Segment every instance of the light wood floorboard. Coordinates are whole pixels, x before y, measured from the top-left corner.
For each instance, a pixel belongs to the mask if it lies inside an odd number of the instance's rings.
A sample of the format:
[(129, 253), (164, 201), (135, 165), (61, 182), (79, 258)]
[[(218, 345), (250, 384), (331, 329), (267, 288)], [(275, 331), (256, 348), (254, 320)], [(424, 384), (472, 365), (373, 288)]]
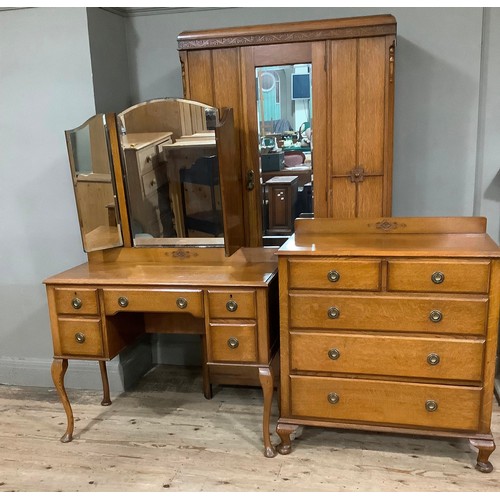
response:
[[(385, 491), (405, 492), (414, 491), (500, 491), (500, 453), (494, 453), (491, 458), (495, 470), (490, 474), (482, 474), (474, 469), (476, 454), (465, 440), (425, 438), (412, 436), (343, 431), (310, 427), (300, 428), (294, 441), (292, 454), (269, 459), (264, 458), (261, 431), (261, 411), (262, 397), (260, 388), (215, 387), (213, 400), (205, 400), (201, 392), (201, 378), (198, 369), (161, 365), (144, 377), (135, 389), (119, 394), (112, 394), (113, 404), (108, 407), (100, 406), (101, 393), (94, 391), (68, 390), (75, 417), (75, 433), (73, 442), (65, 444), (58, 441), (66, 426), (65, 413), (54, 389), (0, 386), (0, 491), (64, 491), (68, 492), (123, 491), (230, 491), (234, 492), (253, 491), (346, 491), (353, 492)], [(492, 432), (500, 437), (500, 408), (494, 403)], [(276, 400), (273, 408), (272, 431), (275, 425), (278, 413)], [(278, 437), (273, 433), (273, 442), (278, 443)]]

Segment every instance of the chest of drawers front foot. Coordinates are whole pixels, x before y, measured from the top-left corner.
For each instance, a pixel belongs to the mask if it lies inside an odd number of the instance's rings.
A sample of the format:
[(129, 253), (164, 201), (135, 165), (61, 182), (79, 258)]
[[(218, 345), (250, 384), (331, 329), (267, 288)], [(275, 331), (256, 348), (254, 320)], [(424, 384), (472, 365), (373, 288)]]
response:
[(481, 439), (475, 438), (470, 438), (469, 441), (471, 445), (478, 450), (477, 461), (475, 468), (479, 471), (484, 473), (488, 473), (492, 472), (493, 468), (492, 464), (488, 461), (490, 456), (496, 448), (493, 438), (490, 439), (482, 438)]
[(278, 454), (285, 455), (290, 454), (292, 450), (291, 445), (291, 437), (292, 433), (296, 431), (299, 426), (295, 424), (282, 423), (278, 420), (276, 431), (281, 440), (277, 447)]

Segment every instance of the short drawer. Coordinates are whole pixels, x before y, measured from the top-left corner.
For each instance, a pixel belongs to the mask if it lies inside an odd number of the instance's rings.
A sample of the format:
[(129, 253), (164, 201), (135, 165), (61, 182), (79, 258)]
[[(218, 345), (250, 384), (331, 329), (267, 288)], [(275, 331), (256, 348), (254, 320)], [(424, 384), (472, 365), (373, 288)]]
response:
[(55, 294), (56, 310), (58, 314), (77, 314), (81, 315), (94, 314), (98, 314), (98, 296), (96, 288), (65, 288), (59, 288), (55, 287)]
[(389, 260), (388, 265), (388, 290), (393, 291), (452, 293), (488, 293), (489, 284), (490, 262), (486, 260), (476, 261), (454, 260)]
[(368, 423), (386, 425), (407, 425), (425, 428), (434, 428), (460, 430), (478, 430), (481, 396), (482, 389), (477, 387), (453, 386), (352, 379), (298, 376), (291, 376), (292, 405), (291, 409), (293, 416)]
[(139, 174), (143, 174), (157, 167), (159, 162), (158, 154), (157, 153), (157, 149), (155, 145), (151, 145), (136, 151)]
[(161, 187), (167, 182), (167, 177), (165, 172), (160, 168), (155, 169), (145, 173), (141, 177), (141, 181), (144, 199), (157, 191)]
[(302, 371), (393, 376), (471, 381), (481, 381), (485, 340), (410, 337), (365, 335), (350, 333), (327, 334), (315, 333), (292, 333), (290, 337), (291, 361), (291, 370)]
[(221, 291), (209, 290), (208, 294), (210, 318), (225, 318), (244, 319), (242, 318), (252, 319), (256, 317), (256, 294), (254, 290), (242, 291), (230, 291), (232, 290)]
[(464, 298), (424, 297), (420, 298), (387, 294), (381, 295), (313, 294), (304, 294), (294, 293), (289, 295), (290, 329), (310, 328), (315, 329), (382, 331), (485, 335), (488, 299), (480, 297), (476, 298)]
[(59, 333), (59, 339), (61, 351), (61, 355), (80, 356), (93, 356), (100, 357), (104, 356), (101, 326), (101, 321), (97, 318), (87, 319), (67, 317), (61, 317), (58, 319)]
[(188, 313), (196, 317), (203, 317), (203, 295), (201, 290), (183, 289), (167, 289), (160, 288), (156, 289), (126, 288), (108, 288), (104, 290), (104, 305), (107, 316), (120, 312), (183, 312)]
[(257, 352), (256, 329), (255, 325), (251, 324), (245, 325), (221, 324), (210, 324), (210, 332), (209, 336), (210, 348), (210, 361), (236, 362), (257, 362)]
[(354, 259), (350, 260), (334, 259), (290, 259), (289, 264), (289, 288), (294, 289), (315, 289), (338, 290), (355, 290), (376, 291), (380, 289), (380, 284), (381, 264), (379, 260), (372, 260)]

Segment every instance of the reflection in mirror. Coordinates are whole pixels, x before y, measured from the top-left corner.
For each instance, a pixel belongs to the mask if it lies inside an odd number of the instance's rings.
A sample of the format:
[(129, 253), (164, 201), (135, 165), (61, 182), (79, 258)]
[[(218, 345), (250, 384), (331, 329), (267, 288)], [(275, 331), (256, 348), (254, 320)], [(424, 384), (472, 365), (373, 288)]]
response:
[(309, 214), (313, 212), (312, 199), (312, 103), (311, 64), (286, 65), (256, 68), (257, 105), (260, 163), (260, 172), (263, 189), (263, 214), (264, 242), (280, 244), (278, 237), (292, 235), (294, 228), (293, 220), (301, 214)]
[(181, 99), (155, 99), (131, 107), (117, 116), (121, 130), (121, 143), (124, 160), (129, 214), (134, 246), (224, 246), (224, 239), (216, 137), (215, 130), (219, 122), (218, 110), (203, 104)]
[(79, 127), (65, 132), (79, 220), (84, 248), (86, 252), (121, 246), (123, 242), (113, 176), (112, 161), (107, 122), (105, 115), (99, 114), (91, 118)]

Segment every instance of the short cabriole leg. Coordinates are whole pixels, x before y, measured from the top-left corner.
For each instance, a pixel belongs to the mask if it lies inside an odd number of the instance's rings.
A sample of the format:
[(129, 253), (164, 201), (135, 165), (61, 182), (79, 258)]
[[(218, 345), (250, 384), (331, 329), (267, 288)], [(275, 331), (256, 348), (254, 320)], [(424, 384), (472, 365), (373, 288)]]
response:
[(478, 449), (478, 454), (477, 458), (476, 469), (484, 473), (488, 473), (492, 472), (493, 468), (492, 464), (488, 460), (490, 456), (493, 452), (495, 450), (496, 446), (493, 439), (476, 439), (472, 438), (468, 440), (472, 446)]
[(68, 359), (54, 359), (51, 368), (51, 372), (54, 384), (67, 416), (67, 428), (65, 433), (60, 440), (64, 443), (72, 441), (74, 426), (74, 421), (72, 409), (64, 386), (64, 377), (68, 367)]
[(278, 453), (285, 455), (291, 453), (291, 441), (290, 437), (291, 433), (298, 429), (298, 425), (278, 423), (277, 426), (276, 431), (279, 436), (281, 441), (277, 447)]
[(101, 402), (101, 406), (107, 406), (111, 405), (110, 393), (109, 384), (107, 373), (106, 365), (105, 361), (99, 361), (99, 365), (103, 387), (103, 398)]
[(275, 447), (271, 443), (269, 427), (270, 425), (270, 419), (273, 395), (274, 391), (274, 379), (271, 367), (261, 367), (259, 370), (259, 378), (263, 393), (264, 404), (263, 413), (263, 429), (264, 451), (264, 456), (268, 458), (274, 458), (277, 454)]

